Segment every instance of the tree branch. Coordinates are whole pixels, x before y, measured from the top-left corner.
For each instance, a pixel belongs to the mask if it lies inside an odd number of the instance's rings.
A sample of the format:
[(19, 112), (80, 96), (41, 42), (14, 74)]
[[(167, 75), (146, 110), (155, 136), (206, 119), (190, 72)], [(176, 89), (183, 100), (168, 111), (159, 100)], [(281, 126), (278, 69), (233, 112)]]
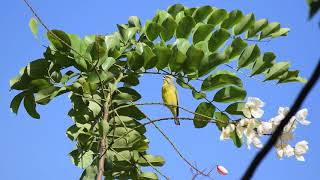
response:
[[(96, 180), (102, 180), (103, 174), (104, 174), (104, 170), (105, 158), (108, 147), (107, 140), (107, 136), (105, 135), (103, 135), (102, 139), (100, 141), (99, 154), (98, 171), (98, 175), (96, 176)], [(104, 108), (103, 117), (102, 121), (107, 121), (108, 123), (109, 115), (109, 103), (108, 101), (104, 104)], [(107, 100), (112, 98), (110, 92), (107, 96)]]
[(310, 79), (300, 92), (289, 112), (286, 116), (281, 122), (267, 143), (259, 153), (257, 153), (255, 157), (247, 169), (242, 178), (242, 180), (250, 180), (253, 175), (255, 171), (259, 165), (266, 156), (277, 141), (279, 137), (282, 133), (284, 128), (289, 122), (292, 116), (294, 116), (309, 93), (317, 81), (319, 77), (320, 73), (320, 62), (319, 60), (317, 66), (315, 69)]
[(177, 153), (183, 160), (184, 161), (193, 169), (197, 172), (203, 175), (207, 175), (205, 174), (191, 163), (191, 162), (186, 159), (176, 146), (165, 133), (160, 127), (153, 122), (152, 123), (152, 119), (148, 117), (145, 113), (142, 112), (144, 115), (153, 125), (162, 135), (171, 145), (173, 148)]

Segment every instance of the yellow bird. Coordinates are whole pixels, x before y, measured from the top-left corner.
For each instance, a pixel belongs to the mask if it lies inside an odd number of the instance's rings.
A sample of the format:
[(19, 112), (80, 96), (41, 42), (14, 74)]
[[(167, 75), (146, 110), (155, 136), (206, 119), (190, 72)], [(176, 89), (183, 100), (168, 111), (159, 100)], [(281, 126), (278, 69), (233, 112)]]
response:
[(173, 78), (172, 76), (167, 75), (163, 77), (162, 95), (163, 101), (171, 112), (172, 112), (174, 119), (174, 121), (176, 125), (180, 125), (180, 123), (178, 119), (177, 118), (179, 115), (178, 101), (178, 95), (177, 90), (174, 83)]

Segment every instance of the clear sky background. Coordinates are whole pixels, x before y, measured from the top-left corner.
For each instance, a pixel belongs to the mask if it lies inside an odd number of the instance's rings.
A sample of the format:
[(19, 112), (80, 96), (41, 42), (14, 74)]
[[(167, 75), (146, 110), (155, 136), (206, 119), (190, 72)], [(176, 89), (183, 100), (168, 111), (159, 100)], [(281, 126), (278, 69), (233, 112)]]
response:
[[(65, 132), (72, 122), (67, 113), (71, 105), (67, 95), (58, 98), (46, 106), (37, 106), (41, 116), (40, 120), (33, 119), (27, 115), (23, 107), (21, 107), (18, 116), (10, 112), (9, 105), (16, 92), (9, 92), (9, 79), (18, 74), (19, 69), (33, 59), (41, 57), (44, 50), (34, 38), (28, 27), (28, 21), (32, 15), (28, 9), (21, 0), (2, 1), (0, 8), (0, 23), (1, 41), (0, 45), (1, 59), (0, 63), (2, 71), (0, 77), (0, 116), (0, 179), (5, 180), (58, 180), (67, 180), (78, 179), (82, 171), (72, 164), (67, 154), (73, 149), (74, 144), (66, 137)], [(277, 60), (290, 60), (293, 69), (300, 69), (303, 77), (309, 78), (312, 71), (320, 55), (319, 46), (320, 33), (316, 19), (319, 15), (312, 21), (307, 21), (308, 8), (304, 0), (272, 0), (264, 1), (260, 0), (222, 1), (197, 0), (171, 1), (167, 0), (157, 1), (138, 0), (132, 1), (115, 1), (97, 0), (91, 1), (67, 0), (38, 1), (31, 0), (32, 4), (49, 27), (59, 29), (82, 36), (89, 34), (105, 34), (115, 32), (117, 23), (126, 23), (129, 16), (136, 15), (144, 21), (153, 17), (158, 9), (164, 9), (175, 3), (181, 3), (189, 7), (205, 5), (210, 5), (230, 10), (239, 9), (246, 13), (254, 12), (257, 19), (267, 18), (271, 21), (278, 21), (285, 27), (291, 28), (290, 36), (276, 39), (268, 43), (261, 43), (261, 50), (266, 51), (274, 51), (277, 55)], [(222, 177), (216, 173), (212, 174), (215, 179), (239, 179), (250, 161), (256, 153), (256, 149), (247, 150), (245, 146), (237, 150), (232, 141), (220, 142), (218, 129), (213, 125), (200, 129), (193, 128), (192, 122), (183, 122), (180, 127), (174, 126), (174, 122), (161, 122), (160, 125), (172, 139), (187, 158), (192, 161), (196, 161), (200, 168), (209, 168), (221, 163), (231, 171), (228, 176)], [(295, 140), (299, 141), (305, 139), (309, 142), (310, 150), (306, 156), (306, 163), (296, 161), (294, 157), (278, 161), (274, 149), (265, 159), (253, 179), (317, 179), (319, 175), (320, 150), (319, 93), (319, 82), (302, 106), (309, 109), (310, 114), (307, 118), (313, 123), (306, 127), (299, 127), (295, 135)], [(303, 85), (298, 83), (278, 85), (271, 83), (262, 83), (240, 75), (243, 79), (249, 96), (260, 97), (266, 104), (264, 117), (267, 120), (275, 115), (279, 106), (290, 106)], [(165, 156), (166, 164), (161, 169), (166, 175), (178, 180), (190, 179), (191, 175), (189, 168), (178, 156), (160, 134), (149, 125), (147, 136), (151, 141), (149, 152)], [(138, 88), (143, 96), (142, 102), (161, 102), (161, 76), (144, 76), (141, 84)], [(180, 104), (194, 110), (200, 102), (193, 100), (190, 92), (179, 89), (181, 100)], [(170, 117), (169, 111), (162, 106), (147, 107), (143, 109), (153, 117)], [(45, 30), (41, 27), (39, 34), (41, 43), (46, 44), (44, 37)]]

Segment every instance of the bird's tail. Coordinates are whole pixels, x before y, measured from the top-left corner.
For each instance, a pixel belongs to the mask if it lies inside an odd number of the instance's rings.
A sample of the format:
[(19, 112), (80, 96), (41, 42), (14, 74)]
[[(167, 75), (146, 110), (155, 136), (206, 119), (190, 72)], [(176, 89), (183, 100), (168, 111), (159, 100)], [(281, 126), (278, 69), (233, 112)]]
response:
[(174, 123), (177, 125), (180, 125), (180, 122), (176, 116), (174, 119)]

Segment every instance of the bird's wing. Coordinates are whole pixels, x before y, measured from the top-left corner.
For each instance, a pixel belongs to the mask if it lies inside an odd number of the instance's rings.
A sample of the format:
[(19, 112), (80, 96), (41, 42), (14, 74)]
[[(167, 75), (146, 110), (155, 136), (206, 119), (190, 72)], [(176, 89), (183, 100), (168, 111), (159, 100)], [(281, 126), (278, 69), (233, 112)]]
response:
[[(179, 106), (179, 99), (177, 89), (175, 86), (175, 92), (177, 103), (176, 102), (177, 106)], [(176, 107), (176, 115), (178, 118), (179, 114), (179, 107)]]

